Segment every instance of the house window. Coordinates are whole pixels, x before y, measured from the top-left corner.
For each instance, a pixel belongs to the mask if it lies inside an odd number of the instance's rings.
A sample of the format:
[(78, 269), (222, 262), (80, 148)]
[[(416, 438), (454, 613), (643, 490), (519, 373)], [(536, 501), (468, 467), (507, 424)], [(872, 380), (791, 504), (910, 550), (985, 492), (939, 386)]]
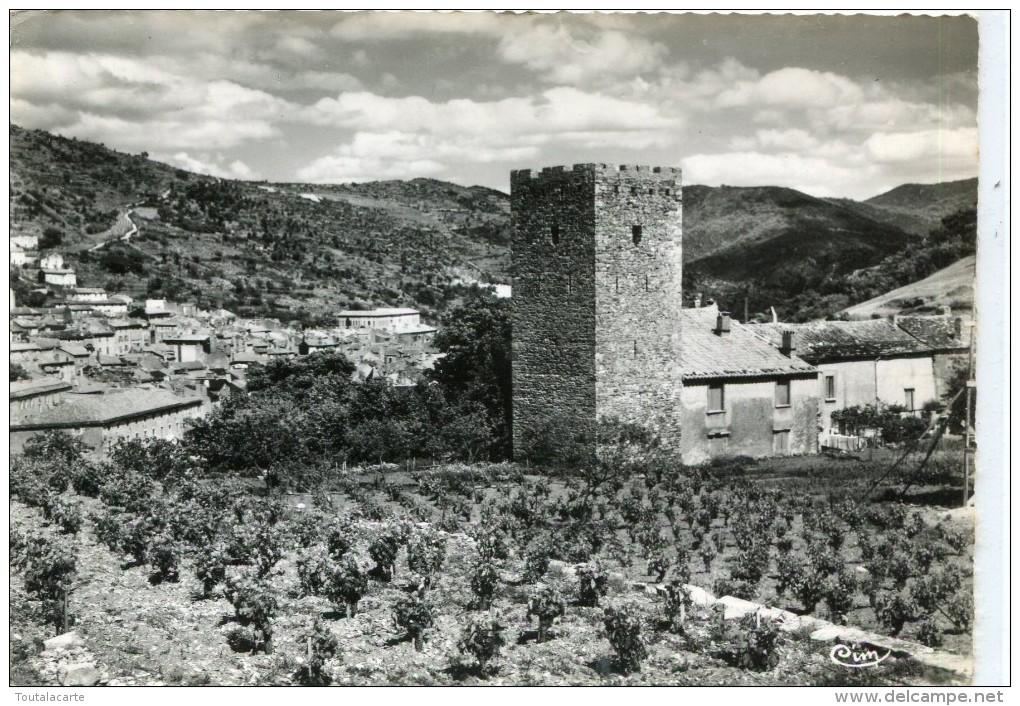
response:
[(614, 185), (613, 188), (613, 193), (615, 194), (619, 194), (620, 190), (620, 189), (619, 185)]
[(708, 413), (714, 413), (723, 412), (725, 408), (724, 387), (723, 383), (713, 383), (708, 386)]
[(631, 195), (636, 195), (637, 193), (637, 187), (631, 187), (630, 190)]
[(914, 411), (915, 407), (915, 388), (905, 388), (904, 393), (905, 405), (908, 411)]
[(632, 240), (635, 245), (637, 245), (641, 242), (642, 236), (642, 225), (632, 225)]
[(654, 195), (655, 191), (654, 188), (649, 188), (648, 193), (650, 195)]
[(775, 389), (775, 405), (778, 407), (790, 406), (790, 380), (784, 380), (782, 381), (777, 381)]
[(550, 237), (552, 244), (557, 245), (560, 241), (560, 230), (558, 224), (553, 224), (550, 229)]
[(836, 397), (835, 376), (833, 375), (826, 375), (824, 382), (824, 396), (827, 401), (834, 401)]
[(774, 453), (779, 454), (789, 454), (790, 450), (790, 430), (778, 430), (774, 431)]

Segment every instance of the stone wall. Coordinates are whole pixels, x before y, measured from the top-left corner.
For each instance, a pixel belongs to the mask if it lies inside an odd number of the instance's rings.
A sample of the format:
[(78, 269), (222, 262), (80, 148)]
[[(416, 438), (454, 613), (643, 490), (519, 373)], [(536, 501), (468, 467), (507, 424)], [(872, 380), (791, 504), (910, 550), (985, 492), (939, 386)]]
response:
[[(597, 416), (639, 423), (657, 434), (666, 448), (678, 447), (681, 430), (680, 396), (682, 385), (680, 365), (682, 222), (680, 169), (623, 166), (596, 169), (596, 318)], [(640, 227), (640, 237), (636, 237), (634, 227)]]
[(521, 456), (529, 438), (554, 424), (565, 425), (574, 433), (591, 434), (595, 417), (595, 340), (594, 233), (595, 227), (594, 170), (581, 168), (570, 170), (555, 168), (536, 173), (526, 170), (511, 173), (513, 311), (513, 434), (515, 455)]
[(526, 439), (556, 423), (590, 437), (598, 417), (615, 417), (649, 426), (670, 446), (679, 439), (681, 260), (681, 203), (679, 170), (671, 168), (626, 167), (588, 164), (514, 172), (511, 179), (512, 216), (514, 449), (520, 456)]

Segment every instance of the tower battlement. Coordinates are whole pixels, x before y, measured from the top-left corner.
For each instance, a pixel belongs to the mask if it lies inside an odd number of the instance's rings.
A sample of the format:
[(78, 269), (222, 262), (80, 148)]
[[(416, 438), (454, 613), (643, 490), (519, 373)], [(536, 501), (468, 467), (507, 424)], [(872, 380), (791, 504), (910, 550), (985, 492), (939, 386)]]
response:
[(551, 175), (561, 175), (565, 173), (585, 173), (625, 177), (635, 175), (656, 175), (664, 179), (677, 178), (681, 176), (682, 171), (680, 167), (637, 165), (631, 164), (613, 165), (602, 163), (582, 163), (578, 164), (545, 167), (540, 169), (530, 169), (512, 170), (511, 175), (511, 181), (526, 180), (542, 180), (547, 178)]

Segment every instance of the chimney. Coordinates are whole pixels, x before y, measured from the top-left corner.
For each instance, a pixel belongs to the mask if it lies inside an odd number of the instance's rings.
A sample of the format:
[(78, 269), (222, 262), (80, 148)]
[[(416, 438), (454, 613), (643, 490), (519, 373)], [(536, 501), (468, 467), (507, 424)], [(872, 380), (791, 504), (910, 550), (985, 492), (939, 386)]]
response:
[(720, 336), (727, 336), (730, 332), (730, 316), (729, 312), (719, 312), (716, 321), (715, 333)]
[(788, 357), (792, 357), (796, 350), (796, 341), (795, 332), (791, 330), (784, 330), (782, 333), (782, 341), (780, 351), (782, 354)]
[(952, 315), (952, 306), (943, 306), (941, 308), (943, 317), (950, 318)]

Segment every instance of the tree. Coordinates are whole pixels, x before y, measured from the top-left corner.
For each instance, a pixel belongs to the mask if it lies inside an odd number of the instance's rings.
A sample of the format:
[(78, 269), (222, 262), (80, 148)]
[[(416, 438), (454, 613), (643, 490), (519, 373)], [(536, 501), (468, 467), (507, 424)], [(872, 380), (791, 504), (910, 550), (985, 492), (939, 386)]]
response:
[(458, 403), (477, 402), (484, 407), (496, 434), (489, 452), (493, 458), (508, 458), (511, 452), (512, 396), (511, 369), (511, 314), (509, 300), (479, 294), (472, 297), (445, 317), (442, 328), (435, 338), (435, 346), (446, 355), (439, 360), (429, 377), (443, 388), (448, 400)]
[(31, 378), (27, 370), (22, 365), (15, 363), (10, 365), (9, 374), (9, 382), (12, 382), (20, 380), (27, 380)]

